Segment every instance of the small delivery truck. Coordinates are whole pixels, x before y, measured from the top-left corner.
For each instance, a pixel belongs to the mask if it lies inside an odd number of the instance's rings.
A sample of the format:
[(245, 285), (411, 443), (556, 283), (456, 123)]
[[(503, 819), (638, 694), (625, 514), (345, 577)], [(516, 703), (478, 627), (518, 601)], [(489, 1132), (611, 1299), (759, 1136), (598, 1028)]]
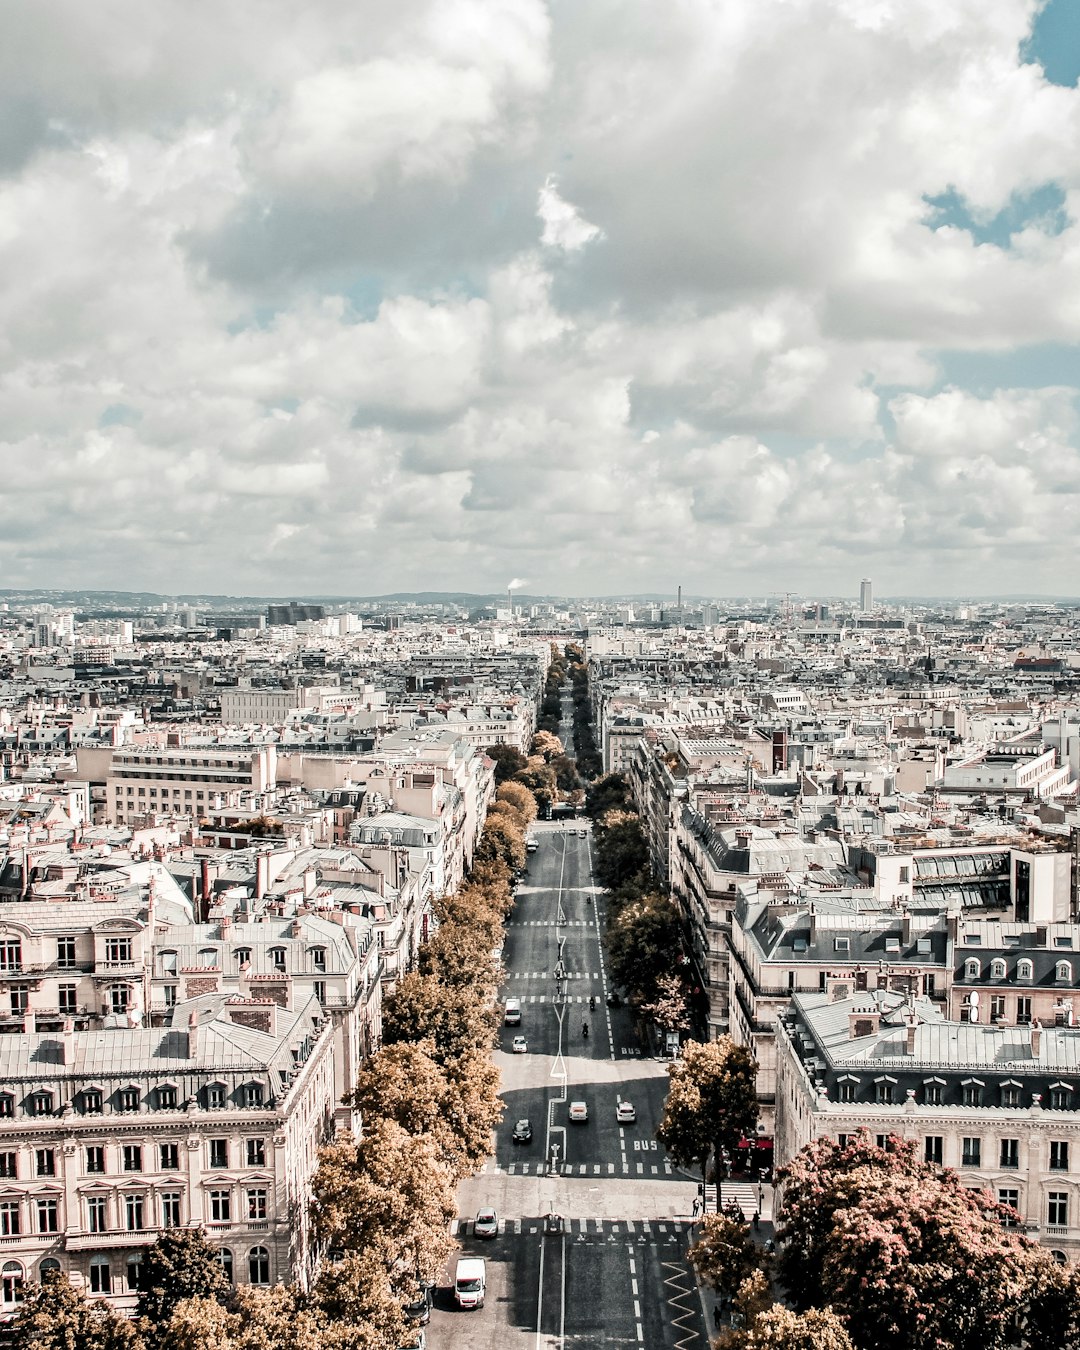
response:
[(458, 1306), (464, 1309), (475, 1309), (483, 1307), (486, 1289), (486, 1261), (481, 1258), (462, 1258), (457, 1261), (454, 1288), (454, 1296)]

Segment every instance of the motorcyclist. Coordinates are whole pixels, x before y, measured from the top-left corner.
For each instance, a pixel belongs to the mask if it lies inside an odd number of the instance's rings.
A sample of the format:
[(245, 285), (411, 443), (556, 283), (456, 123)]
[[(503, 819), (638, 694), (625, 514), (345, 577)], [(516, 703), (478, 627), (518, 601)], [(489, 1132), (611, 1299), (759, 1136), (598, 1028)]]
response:
[(590, 1009), (591, 1011), (595, 1010), (596, 1004), (596, 1000), (595, 995), (591, 995), (589, 1002)]
[(587, 1038), (589, 1033), (589, 1028), (587, 1022), (583, 1022), (582, 1028), (582, 1032), (583, 1038)]

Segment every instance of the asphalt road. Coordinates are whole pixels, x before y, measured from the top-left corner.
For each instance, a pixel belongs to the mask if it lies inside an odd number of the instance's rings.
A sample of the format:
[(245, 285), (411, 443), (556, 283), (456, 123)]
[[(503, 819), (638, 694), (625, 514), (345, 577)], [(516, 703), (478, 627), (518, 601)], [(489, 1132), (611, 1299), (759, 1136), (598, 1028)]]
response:
[[(428, 1333), (429, 1350), (512, 1350), (516, 1347), (624, 1347), (628, 1350), (706, 1350), (702, 1305), (684, 1258), (696, 1184), (669, 1161), (655, 1139), (667, 1085), (666, 1066), (642, 1053), (628, 1009), (605, 1006), (609, 987), (600, 940), (603, 896), (592, 886), (589, 828), (582, 822), (533, 825), (540, 847), (531, 857), (506, 933), (503, 959), (508, 973), (502, 996), (521, 1001), (522, 1025), (505, 1026), (496, 1059), (502, 1072), (505, 1118), (496, 1133), (494, 1154), (480, 1174), (461, 1185), (458, 1230), (462, 1253), (486, 1256), (489, 1289), (483, 1310), (462, 1313), (452, 1304), (449, 1269), (439, 1289)], [(501, 1218), (498, 1238), (476, 1239), (471, 1220), (482, 1205), (494, 1205)], [(523, 1116), (532, 1123), (533, 1141), (515, 1145), (511, 1137), (515, 1121)], [(618, 1100), (633, 1102), (637, 1123), (620, 1125), (615, 1118)], [(570, 1123), (569, 1102), (586, 1102), (588, 1122)], [(527, 1054), (510, 1054), (513, 1037), (520, 1034), (529, 1042)], [(546, 1232), (552, 1212), (561, 1218), (560, 1231)]]

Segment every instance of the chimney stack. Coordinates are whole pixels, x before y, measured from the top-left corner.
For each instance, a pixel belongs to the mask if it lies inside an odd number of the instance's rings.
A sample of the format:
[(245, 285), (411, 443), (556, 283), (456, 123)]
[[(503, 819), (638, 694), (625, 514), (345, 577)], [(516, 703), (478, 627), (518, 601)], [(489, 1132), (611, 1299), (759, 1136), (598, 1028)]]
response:
[(197, 1012), (192, 1011), (189, 1016), (187, 1035), (187, 1059), (192, 1060), (198, 1059), (200, 1047), (199, 1025)]
[(69, 1018), (63, 1022), (62, 1033), (62, 1044), (63, 1062), (65, 1066), (70, 1068), (74, 1065), (75, 1055), (74, 1021)]
[(910, 946), (912, 938), (912, 917), (910, 911), (905, 908), (902, 917), (902, 943), (904, 947)]
[(1037, 1018), (1031, 1024), (1030, 1034), (1031, 1052), (1032, 1058), (1036, 1059), (1040, 1058), (1041, 1048), (1041, 1024)]
[(912, 1018), (906, 1022), (905, 1033), (905, 1054), (909, 1056), (913, 1056), (915, 1052), (917, 1025), (917, 1021)]

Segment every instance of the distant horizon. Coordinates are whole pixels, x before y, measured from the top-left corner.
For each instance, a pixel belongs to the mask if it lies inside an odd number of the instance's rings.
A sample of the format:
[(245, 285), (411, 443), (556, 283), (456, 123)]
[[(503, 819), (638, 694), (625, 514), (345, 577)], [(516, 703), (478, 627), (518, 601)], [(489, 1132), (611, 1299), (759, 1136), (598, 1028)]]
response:
[[(394, 591), (377, 594), (339, 594), (290, 592), (286, 594), (234, 594), (226, 592), (164, 592), (100, 588), (47, 587), (0, 588), (0, 601), (19, 596), (103, 597), (141, 599), (144, 604), (171, 602), (186, 604), (200, 601), (226, 604), (255, 603), (268, 605), (307, 604), (394, 603), (458, 604), (464, 606), (473, 601), (499, 604), (508, 600), (506, 591)], [(1010, 604), (1041, 603), (1059, 605), (1080, 605), (1080, 596), (1020, 592), (1008, 594), (928, 594), (874, 595), (874, 606), (941, 603), (955, 604)], [(859, 594), (788, 591), (721, 595), (713, 593), (682, 593), (682, 603), (706, 604), (730, 602), (759, 603), (780, 607), (788, 600), (793, 603), (848, 603), (859, 606)], [(616, 592), (608, 594), (579, 594), (514, 591), (513, 604), (555, 604), (563, 601), (609, 603), (678, 603), (678, 592)]]

